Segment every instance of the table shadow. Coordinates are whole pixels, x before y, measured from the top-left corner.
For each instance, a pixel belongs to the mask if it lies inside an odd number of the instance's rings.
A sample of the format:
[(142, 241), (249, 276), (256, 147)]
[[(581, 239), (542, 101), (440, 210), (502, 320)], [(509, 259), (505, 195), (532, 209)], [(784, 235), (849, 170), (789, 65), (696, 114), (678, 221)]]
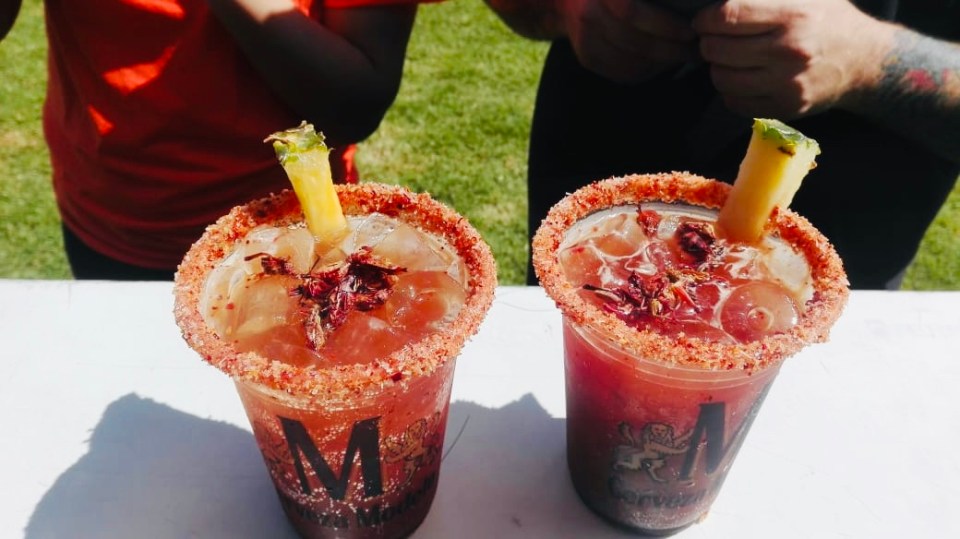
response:
[(507, 538), (511, 537), (590, 538), (623, 537), (623, 533), (606, 524), (582, 504), (570, 481), (566, 460), (565, 419), (552, 417), (531, 393), (499, 408), (488, 408), (472, 402), (456, 401), (450, 407), (444, 456), (437, 495), (430, 513), (418, 532), (427, 537), (455, 537), (463, 539)]
[[(59, 477), (37, 505), (25, 531), (25, 539), (70, 538), (84, 539), (201, 537), (208, 538), (296, 538), (281, 509), (252, 434), (232, 424), (201, 418), (131, 393), (111, 403), (92, 432), (88, 452)], [(438, 494), (427, 519), (413, 537), (593, 537), (617, 536), (582, 505), (570, 485), (565, 458), (564, 419), (551, 417), (532, 394), (499, 408), (489, 408), (467, 401), (451, 402)]]
[(57, 479), (38, 504), (24, 532), (27, 539), (72, 538), (277, 537), (297, 537), (283, 515), (252, 434), (234, 425), (194, 416), (131, 393), (111, 403), (90, 435), (88, 452)]

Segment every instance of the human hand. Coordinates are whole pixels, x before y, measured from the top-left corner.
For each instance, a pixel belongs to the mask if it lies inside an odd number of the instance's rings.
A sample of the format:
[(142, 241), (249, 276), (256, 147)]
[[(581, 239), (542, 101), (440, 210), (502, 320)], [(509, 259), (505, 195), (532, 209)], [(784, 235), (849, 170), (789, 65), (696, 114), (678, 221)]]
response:
[(840, 105), (868, 83), (870, 70), (879, 63), (882, 23), (861, 12), (847, 0), (727, 0), (704, 8), (694, 17), (693, 27), (700, 35), (700, 53), (710, 65), (713, 83), (730, 109), (748, 116), (762, 116), (788, 119), (806, 115)]
[(558, 0), (562, 3), (561, 15), (567, 36), (581, 65), (600, 76), (622, 83), (637, 82), (651, 78), (661, 72), (697, 58), (696, 35), (690, 27), (689, 21), (672, 12), (642, 0)]

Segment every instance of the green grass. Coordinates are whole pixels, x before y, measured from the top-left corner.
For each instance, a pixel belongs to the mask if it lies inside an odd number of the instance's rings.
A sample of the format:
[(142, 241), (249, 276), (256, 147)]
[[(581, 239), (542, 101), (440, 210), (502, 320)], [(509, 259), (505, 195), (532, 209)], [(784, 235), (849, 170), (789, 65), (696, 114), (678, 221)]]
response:
[(904, 280), (903, 288), (914, 290), (960, 290), (960, 182), (958, 182), (944, 205), (927, 231), (920, 249)]
[[(546, 46), (516, 37), (478, 0), (450, 0), (444, 3), (422, 6), (412, 38), (401, 93), (377, 134), (361, 145), (358, 162), (363, 178), (405, 185), (428, 192), (458, 209), (477, 227), (491, 245), (497, 259), (501, 284), (522, 284), (526, 257), (526, 196), (525, 175), (528, 132), (537, 80)], [(3, 172), (0, 191), (0, 277), (63, 278), (69, 275), (62, 249), (58, 219), (50, 187), (48, 160), (39, 121), (45, 77), (45, 44), (40, 0), (27, 0), (16, 26), (0, 47), (0, 161)], [(958, 185), (931, 228), (904, 284), (909, 289), (960, 289), (960, 189)]]
[(526, 154), (533, 99), (546, 44), (524, 40), (512, 34), (480, 0), (458, 0), (422, 7), (410, 46), (400, 96), (376, 134), (359, 147), (358, 165), (364, 178), (406, 185), (429, 193), (458, 209), (479, 229), (494, 251), (501, 283), (522, 284), (526, 265)]
[(50, 184), (50, 168), (40, 120), (46, 77), (45, 63), (46, 43), (43, 26), (41, 1), (26, 1), (22, 8), (21, 15), (12, 31), (0, 45), (0, 157), (0, 273), (0, 277), (43, 278), (65, 278), (70, 276), (63, 249), (58, 217)]

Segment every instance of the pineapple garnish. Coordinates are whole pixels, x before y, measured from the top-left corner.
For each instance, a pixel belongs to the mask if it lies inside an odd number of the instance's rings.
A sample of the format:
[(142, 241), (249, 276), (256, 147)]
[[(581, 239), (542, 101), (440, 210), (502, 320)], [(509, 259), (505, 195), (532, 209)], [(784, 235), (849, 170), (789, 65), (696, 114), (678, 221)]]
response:
[(770, 119), (754, 119), (753, 133), (733, 187), (719, 214), (717, 223), (721, 233), (730, 240), (751, 243), (757, 242), (775, 207), (783, 209), (788, 207), (806, 174), (816, 166), (815, 158), (821, 152), (817, 141), (778, 120)]
[(272, 142), (279, 161), (289, 178), (303, 210), (308, 229), (318, 241), (338, 237), (347, 230), (347, 224), (334, 186), (329, 159), (329, 150), (325, 143), (323, 133), (317, 133), (312, 125), (304, 121), (298, 127), (275, 133), (266, 138), (264, 142)]

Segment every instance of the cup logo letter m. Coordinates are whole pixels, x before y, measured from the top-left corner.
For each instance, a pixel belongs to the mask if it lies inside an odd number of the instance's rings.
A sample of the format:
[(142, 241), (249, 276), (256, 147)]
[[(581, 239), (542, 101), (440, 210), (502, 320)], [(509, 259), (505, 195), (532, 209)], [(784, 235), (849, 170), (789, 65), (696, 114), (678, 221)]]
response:
[(742, 422), (733, 434), (728, 444), (725, 440), (725, 433), (726, 405), (722, 402), (701, 403), (697, 421), (692, 433), (680, 473), (680, 479), (685, 480), (691, 479), (699, 457), (702, 451), (706, 451), (706, 474), (713, 474), (730, 451), (737, 452), (745, 437), (746, 433), (757, 414), (764, 399), (772, 384), (768, 384), (750, 407)]
[(345, 498), (355, 458), (359, 454), (364, 493), (366, 498), (383, 494), (380, 453), (379, 417), (355, 422), (352, 428), (339, 475), (335, 474), (314, 443), (303, 424), (296, 420), (279, 417), (298, 476), (303, 494), (311, 495), (312, 491), (307, 475), (303, 457), (312, 468), (318, 479), (332, 499), (341, 500)]

